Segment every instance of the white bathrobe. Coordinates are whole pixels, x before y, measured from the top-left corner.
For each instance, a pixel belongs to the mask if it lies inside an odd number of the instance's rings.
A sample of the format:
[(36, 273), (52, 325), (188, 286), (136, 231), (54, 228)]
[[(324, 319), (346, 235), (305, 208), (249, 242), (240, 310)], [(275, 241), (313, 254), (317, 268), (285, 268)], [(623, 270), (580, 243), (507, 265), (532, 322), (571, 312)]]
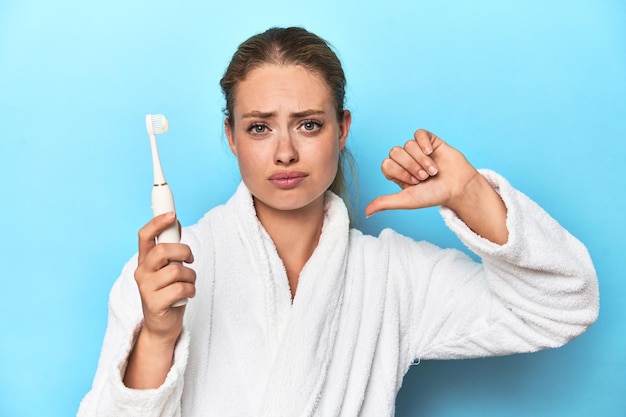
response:
[(135, 257), (126, 266), (111, 292), (109, 321), (94, 385), (81, 404), (79, 416), (262, 416), (266, 417), (343, 416), (393, 416), (396, 394), (413, 359), (471, 358), (532, 351), (561, 345), (583, 332), (598, 316), (598, 290), (594, 269), (586, 248), (538, 206), (492, 171), (481, 171), (501, 195), (508, 209), (509, 242), (500, 246), (475, 235), (451, 210), (441, 209), (446, 223), (483, 262), (478, 264), (461, 252), (415, 241), (386, 229), (376, 238), (348, 228), (347, 210), (339, 197), (327, 192), (324, 226), (318, 246), (301, 273), (296, 296), (292, 302), (285, 269), (270, 238), (257, 219), (249, 191), (242, 184), (229, 202), (208, 212), (198, 223), (183, 230), (183, 240), (193, 249), (197, 294), (188, 304), (182, 334), (176, 346), (172, 368), (161, 388), (149, 390), (129, 390), (122, 383), (126, 362), (142, 320), (140, 301), (133, 275), (137, 262)]

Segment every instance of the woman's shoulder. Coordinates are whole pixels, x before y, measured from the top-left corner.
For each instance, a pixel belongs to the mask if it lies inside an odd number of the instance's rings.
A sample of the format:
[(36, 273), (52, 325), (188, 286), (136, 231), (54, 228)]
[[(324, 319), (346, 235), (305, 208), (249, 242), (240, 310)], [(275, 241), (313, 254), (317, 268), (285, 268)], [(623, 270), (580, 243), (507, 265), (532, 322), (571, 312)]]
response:
[(240, 186), (236, 192), (231, 196), (229, 200), (213, 207), (203, 214), (197, 222), (182, 228), (182, 242), (191, 245), (204, 243), (216, 233), (223, 233), (235, 227), (234, 222), (238, 212), (242, 210), (241, 206), (246, 206), (245, 193)]
[(225, 217), (228, 212), (225, 208), (226, 204), (220, 204), (220, 205), (213, 207), (203, 214), (197, 222), (182, 228), (181, 237), (181, 242), (193, 246), (200, 244), (212, 236), (213, 232), (216, 228), (216, 224), (225, 221)]

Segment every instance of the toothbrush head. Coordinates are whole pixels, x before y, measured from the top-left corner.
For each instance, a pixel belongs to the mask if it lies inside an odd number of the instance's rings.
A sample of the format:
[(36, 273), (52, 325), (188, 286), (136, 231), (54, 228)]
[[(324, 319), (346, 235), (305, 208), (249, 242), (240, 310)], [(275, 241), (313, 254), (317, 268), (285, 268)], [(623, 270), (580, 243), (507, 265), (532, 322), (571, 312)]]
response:
[(160, 114), (147, 114), (146, 117), (146, 126), (148, 134), (151, 135), (166, 133), (169, 128), (169, 124), (167, 120), (164, 115)]

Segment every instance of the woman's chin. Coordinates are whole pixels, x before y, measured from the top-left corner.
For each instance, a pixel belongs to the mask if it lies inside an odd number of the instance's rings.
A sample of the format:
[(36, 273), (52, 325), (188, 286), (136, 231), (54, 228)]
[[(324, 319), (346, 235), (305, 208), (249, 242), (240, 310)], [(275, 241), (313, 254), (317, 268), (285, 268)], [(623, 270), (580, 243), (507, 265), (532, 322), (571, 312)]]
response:
[(321, 195), (314, 198), (303, 198), (303, 196), (287, 195), (282, 195), (269, 198), (260, 198), (255, 195), (254, 200), (257, 211), (262, 210), (266, 210), (278, 212), (293, 213), (303, 213), (318, 209), (318, 208), (323, 210), (323, 192)]

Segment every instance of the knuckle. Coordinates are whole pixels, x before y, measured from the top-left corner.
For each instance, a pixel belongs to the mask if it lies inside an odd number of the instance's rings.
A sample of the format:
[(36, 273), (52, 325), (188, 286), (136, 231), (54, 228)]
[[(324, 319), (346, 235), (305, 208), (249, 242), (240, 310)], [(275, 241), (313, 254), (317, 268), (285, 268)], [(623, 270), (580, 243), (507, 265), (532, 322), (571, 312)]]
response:
[(147, 285), (147, 281), (139, 274), (135, 274), (135, 280), (137, 285), (138, 291), (139, 289), (140, 294), (146, 294), (148, 290)]
[(149, 240), (150, 238), (150, 233), (144, 228), (143, 228), (139, 230), (137, 234), (138, 235), (138, 239), (141, 241)]
[(182, 296), (185, 292), (185, 284), (182, 282), (178, 281), (176, 282), (171, 284), (171, 287), (170, 287), (174, 293), (178, 296)]
[(391, 159), (387, 158), (381, 163), (381, 170), (385, 176), (386, 176), (391, 173), (392, 169), (392, 168), (395, 164)]
[(154, 255), (155, 256), (159, 258), (167, 258), (167, 249), (166, 245), (162, 244), (158, 244), (151, 249), (151, 251)]
[(170, 281), (175, 282), (173, 281), (178, 281), (178, 278), (182, 276), (182, 268), (183, 268), (180, 264), (176, 263), (169, 263), (165, 268), (167, 271), (167, 276)]
[(412, 156), (413, 157), (417, 157), (421, 156), (422, 153), (421, 148), (417, 140), (413, 139), (414, 140), (410, 140), (405, 144), (405, 148)]
[(141, 282), (142, 284), (143, 280), (140, 273), (139, 268), (134, 272), (134, 277), (135, 281), (140, 288), (141, 286)]
[(417, 139), (417, 137), (421, 137), (428, 136), (428, 132), (429, 133), (426, 129), (420, 128), (415, 131), (414, 135)]
[(403, 151), (403, 148), (399, 146), (395, 146), (391, 148), (389, 152), (389, 158), (393, 158)]
[(147, 280), (146, 276), (148, 273), (144, 264), (139, 264), (135, 270), (133, 275), (135, 279), (136, 282), (139, 283), (143, 282)]
[(183, 282), (179, 282), (172, 284), (173, 293), (174, 292), (177, 298), (183, 298), (189, 294), (189, 291), (191, 287), (193, 287), (193, 291), (195, 295), (195, 286), (190, 287), (188, 283)]
[(139, 239), (146, 240), (154, 240), (155, 237), (154, 226), (153, 224), (154, 220), (153, 218), (152, 220), (141, 227), (138, 231), (138, 235)]

